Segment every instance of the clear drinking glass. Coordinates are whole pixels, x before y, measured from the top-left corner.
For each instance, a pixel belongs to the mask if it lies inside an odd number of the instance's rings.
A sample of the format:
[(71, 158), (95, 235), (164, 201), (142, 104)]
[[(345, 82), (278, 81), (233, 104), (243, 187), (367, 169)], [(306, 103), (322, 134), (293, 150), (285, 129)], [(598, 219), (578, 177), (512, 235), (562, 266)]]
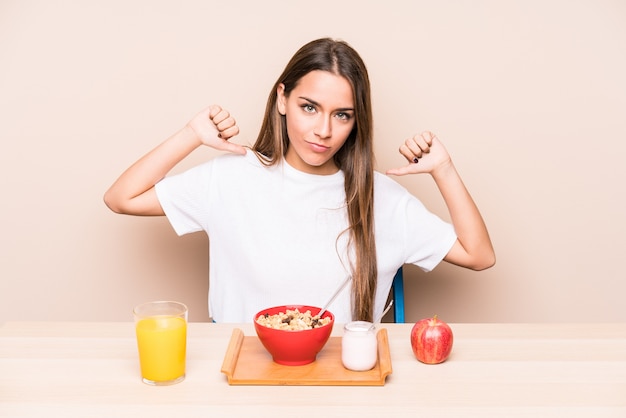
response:
[(171, 301), (155, 301), (136, 306), (133, 311), (134, 315), (139, 356), (142, 379), (144, 383), (152, 385), (170, 385), (183, 381), (185, 377), (186, 363), (186, 344), (188, 309), (183, 303)]

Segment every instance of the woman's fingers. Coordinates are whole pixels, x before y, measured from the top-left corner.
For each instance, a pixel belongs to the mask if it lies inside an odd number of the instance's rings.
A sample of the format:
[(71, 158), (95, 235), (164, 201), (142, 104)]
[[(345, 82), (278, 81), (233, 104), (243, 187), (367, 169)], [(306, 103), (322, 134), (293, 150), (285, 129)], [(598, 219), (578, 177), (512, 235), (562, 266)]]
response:
[(237, 125), (227, 126), (229, 127), (223, 127), (219, 125), (217, 125), (219, 133), (218, 132), (218, 137), (223, 138), (221, 139), (227, 140), (235, 136), (239, 133), (239, 129)]
[(236, 121), (227, 110), (223, 109), (218, 105), (211, 105), (198, 114), (190, 121), (189, 125), (194, 131), (203, 144), (212, 148), (240, 154), (246, 154), (246, 149), (242, 146), (228, 141), (239, 133), (239, 128)]
[(416, 135), (411, 138), (407, 139), (403, 145), (399, 149), (400, 153), (410, 162), (417, 163), (422, 156), (430, 152), (435, 136), (431, 131), (426, 131)]
[(236, 120), (231, 116), (229, 112), (219, 106), (215, 105), (211, 107), (209, 115), (211, 120), (217, 129), (219, 137), (226, 140), (235, 136), (239, 133), (239, 129), (237, 125)]
[(451, 161), (450, 156), (435, 134), (429, 131), (426, 131), (406, 140), (402, 145), (399, 150), (401, 154), (409, 163), (405, 166), (388, 170), (387, 174), (399, 175), (428, 173), (432, 173), (439, 168)]

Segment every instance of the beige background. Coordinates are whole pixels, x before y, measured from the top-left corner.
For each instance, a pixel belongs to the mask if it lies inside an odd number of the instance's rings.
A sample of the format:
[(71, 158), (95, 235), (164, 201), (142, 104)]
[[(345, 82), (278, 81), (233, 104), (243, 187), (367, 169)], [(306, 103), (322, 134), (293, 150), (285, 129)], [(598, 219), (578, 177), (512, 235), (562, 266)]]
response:
[[(0, 187), (3, 195), (0, 210), (0, 320), (130, 320), (132, 305), (152, 299), (177, 299), (190, 305), (192, 321), (207, 320), (207, 240), (203, 233), (177, 238), (165, 218), (136, 218), (112, 214), (101, 201), (104, 191), (126, 166), (176, 130), (204, 106), (216, 102), (231, 110), (241, 125), (240, 143), (254, 142), (269, 88), (297, 47), (321, 35), (346, 39), (361, 53), (369, 67), (373, 90), (378, 166), (380, 170), (404, 163), (396, 150), (405, 137), (426, 129), (435, 131), (446, 144), (488, 224), (499, 259), (495, 268), (477, 273), (443, 264), (430, 274), (406, 267), (409, 322), (436, 313), (449, 322), (560, 322), (625, 321), (624, 239), (626, 226), (623, 210), (626, 134), (626, 2), (617, 0), (559, 1), (315, 1), (100, 1), (0, 0)], [(437, 213), (448, 217), (429, 177), (399, 179)], [(194, 153), (178, 170), (210, 158), (210, 150)]]

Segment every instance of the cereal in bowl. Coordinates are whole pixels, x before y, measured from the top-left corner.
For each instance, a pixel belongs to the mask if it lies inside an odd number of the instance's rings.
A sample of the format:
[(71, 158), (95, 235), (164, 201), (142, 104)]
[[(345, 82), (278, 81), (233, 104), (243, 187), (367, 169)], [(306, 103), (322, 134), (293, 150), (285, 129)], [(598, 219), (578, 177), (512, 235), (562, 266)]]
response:
[(259, 324), (270, 328), (295, 331), (296, 330), (303, 330), (321, 327), (331, 322), (330, 317), (320, 318), (311, 315), (310, 309), (303, 313), (301, 313), (297, 308), (293, 310), (286, 309), (286, 312), (280, 312), (277, 314), (271, 315), (267, 314), (261, 315), (255, 320)]

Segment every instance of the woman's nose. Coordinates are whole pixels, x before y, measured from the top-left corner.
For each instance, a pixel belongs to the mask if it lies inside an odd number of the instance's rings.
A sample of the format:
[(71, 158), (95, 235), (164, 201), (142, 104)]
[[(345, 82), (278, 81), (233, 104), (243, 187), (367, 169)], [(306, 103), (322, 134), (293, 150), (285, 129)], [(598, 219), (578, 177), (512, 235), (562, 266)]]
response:
[(320, 117), (317, 124), (315, 128), (315, 133), (318, 137), (323, 138), (327, 138), (331, 136), (332, 130), (331, 121), (329, 117), (321, 116), (323, 117)]

